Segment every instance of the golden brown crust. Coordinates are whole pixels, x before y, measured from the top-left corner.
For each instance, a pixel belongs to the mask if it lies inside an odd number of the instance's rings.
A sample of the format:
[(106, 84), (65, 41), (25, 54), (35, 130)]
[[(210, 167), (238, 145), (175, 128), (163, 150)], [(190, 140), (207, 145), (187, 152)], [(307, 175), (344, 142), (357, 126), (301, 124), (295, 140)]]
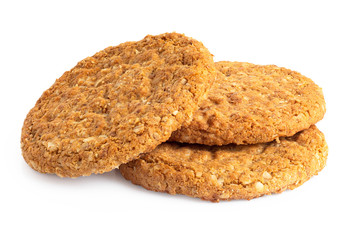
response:
[(40, 172), (47, 173), (53, 173), (65, 177), (76, 177), (109, 171), (137, 157), (142, 153), (150, 151), (169, 138), (172, 132), (191, 121), (193, 112), (198, 109), (198, 102), (202, 100), (215, 77), (215, 67), (211, 55), (202, 43), (178, 33), (167, 33), (162, 35), (152, 36), (146, 36), (143, 40), (136, 42), (126, 42), (114, 47), (109, 47), (81, 61), (72, 69), (59, 78), (41, 97), (25, 119), (22, 131), (21, 144), (24, 158), (31, 167)]
[(150, 153), (144, 154), (139, 159), (120, 166), (120, 170), (125, 178), (150, 190), (165, 192), (172, 194), (183, 194), (212, 201), (239, 199), (250, 199), (267, 194), (282, 192), (286, 189), (293, 189), (301, 185), (312, 176), (317, 174), (325, 166), (328, 150), (324, 136), (314, 125), (309, 128), (291, 137), (280, 138), (280, 142), (276, 142), (248, 145), (209, 146), (174, 143), (163, 143)]
[(189, 127), (184, 126), (172, 134), (170, 141), (204, 144), (209, 145), (223, 145), (232, 143), (239, 144), (250, 144), (268, 142), (283, 136), (291, 136), (300, 131), (308, 128), (322, 119), (325, 113), (325, 103), (322, 91), (311, 79), (307, 78), (296, 72), (272, 65), (256, 65), (248, 63), (234, 62), (216, 62), (219, 76), (210, 91), (207, 99), (202, 102)]

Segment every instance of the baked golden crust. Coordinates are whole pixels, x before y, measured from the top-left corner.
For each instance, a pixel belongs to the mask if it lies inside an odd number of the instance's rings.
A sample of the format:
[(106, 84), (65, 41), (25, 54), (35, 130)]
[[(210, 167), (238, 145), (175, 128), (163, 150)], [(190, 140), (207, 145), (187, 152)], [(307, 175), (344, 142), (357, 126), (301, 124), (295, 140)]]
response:
[(291, 136), (300, 131), (308, 128), (322, 119), (325, 113), (325, 102), (322, 91), (312, 80), (296, 72), (273, 65), (257, 65), (249, 63), (233, 62), (219, 62), (215, 64), (219, 72), (219, 76), (209, 92), (208, 98), (201, 103), (199, 109), (194, 115), (193, 120), (189, 126), (185, 126), (172, 134), (170, 141), (211, 145), (240, 144), (250, 144), (268, 142), (283, 136)]
[(309, 128), (291, 137), (283, 137), (276, 141), (269, 143), (246, 145), (207, 146), (176, 143), (163, 143), (150, 153), (144, 154), (138, 159), (120, 166), (121, 173), (127, 179), (150, 190), (164, 192), (172, 194), (183, 194), (212, 201), (239, 199), (250, 199), (272, 193), (279, 193), (287, 189), (293, 189), (301, 185), (312, 176), (317, 174), (325, 166), (328, 150), (324, 136), (314, 125)]
[(169, 138), (172, 132), (176, 130), (182, 125), (190, 123), (193, 113), (198, 107), (198, 102), (203, 99), (215, 77), (215, 67), (211, 55), (202, 43), (178, 33), (168, 33), (155, 36), (148, 35), (143, 40), (136, 42), (126, 42), (114, 47), (109, 47), (81, 61), (72, 69), (64, 74), (47, 90), (43, 94), (28, 114), (25, 120), (22, 131), (21, 144), (24, 159), (35, 170), (45, 173), (54, 173), (63, 177), (76, 177), (109, 171), (137, 157), (142, 153), (150, 151)]

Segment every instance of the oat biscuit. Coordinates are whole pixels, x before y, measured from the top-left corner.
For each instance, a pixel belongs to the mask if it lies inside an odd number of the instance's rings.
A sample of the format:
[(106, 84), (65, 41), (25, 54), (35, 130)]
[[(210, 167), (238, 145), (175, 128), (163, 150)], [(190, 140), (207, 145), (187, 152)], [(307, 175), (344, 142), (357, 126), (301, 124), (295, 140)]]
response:
[(207, 99), (200, 104), (200, 108), (195, 114), (190, 126), (184, 127), (172, 134), (171, 141), (212, 145), (223, 145), (232, 143), (239, 144), (250, 144), (268, 142), (283, 136), (291, 136), (300, 131), (308, 128), (322, 119), (325, 113), (325, 103), (322, 91), (312, 80), (296, 72), (273, 65), (259, 65), (237, 62), (218, 62), (216, 65), (220, 75), (212, 86)]
[(215, 77), (215, 67), (210, 53), (200, 42), (177, 33), (168, 33), (155, 36), (148, 35), (143, 40), (136, 42), (126, 42), (114, 47), (109, 47), (81, 61), (72, 69), (61, 76), (49, 89), (45, 91), (26, 117), (22, 130), (21, 145), (24, 158), (33, 169), (43, 173), (54, 173), (63, 177), (76, 177), (109, 171), (139, 156), (139, 154), (153, 150), (156, 146), (168, 139), (173, 131), (177, 130), (183, 124), (190, 123), (193, 112), (197, 110), (199, 101), (203, 99)]
[(321, 170), (325, 165), (328, 151), (324, 136), (314, 125), (309, 128), (291, 137), (283, 137), (274, 142), (249, 145), (238, 145), (214, 146), (174, 143), (164, 143), (151, 152), (143, 155), (139, 159), (120, 166), (120, 170), (123, 176), (134, 183), (150, 190), (164, 192), (172, 194), (184, 194), (190, 196), (212, 201), (239, 199), (250, 199), (273, 193), (279, 193), (287, 189), (295, 189)]

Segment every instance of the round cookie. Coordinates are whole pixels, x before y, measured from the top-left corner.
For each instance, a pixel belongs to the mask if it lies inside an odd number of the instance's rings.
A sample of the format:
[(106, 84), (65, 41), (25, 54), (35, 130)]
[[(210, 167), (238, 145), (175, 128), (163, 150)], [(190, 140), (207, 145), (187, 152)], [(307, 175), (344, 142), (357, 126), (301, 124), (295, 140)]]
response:
[(161, 35), (154, 36), (148, 35), (143, 40), (136, 42), (126, 42), (114, 47), (109, 47), (81, 61), (72, 69), (66, 72), (47, 90), (43, 93), (33, 109), (28, 113), (23, 126), (21, 140), (21, 146), (24, 158), (29, 165), (37, 171), (44, 173), (54, 173), (62, 177), (75, 177), (107, 172), (137, 157), (142, 153), (151, 151), (158, 145), (168, 139), (172, 132), (191, 121), (193, 112), (198, 109), (198, 102), (203, 99), (216, 75), (212, 56), (202, 43), (178, 33), (166, 33)]
[(123, 176), (134, 183), (150, 190), (164, 192), (172, 194), (182, 194), (216, 202), (220, 200), (243, 199), (250, 199), (273, 193), (279, 193), (287, 189), (295, 189), (321, 170), (325, 166), (328, 150), (324, 136), (314, 125), (309, 128), (291, 137), (284, 137), (270, 143), (265, 143), (250, 145), (236, 145), (216, 146), (196, 145), (176, 143), (163, 143), (152, 152), (142, 155), (139, 159), (120, 166), (120, 170)]
[(233, 62), (219, 62), (215, 64), (219, 71), (217, 80), (212, 86), (207, 99), (202, 102), (199, 109), (195, 114), (190, 126), (185, 126), (172, 134), (170, 141), (211, 145), (223, 145), (232, 143), (239, 144), (250, 144), (268, 142), (283, 136), (291, 136), (300, 131), (308, 128), (322, 119), (325, 113), (325, 103), (322, 91), (312, 80), (296, 72), (273, 65), (257, 65), (249, 63)]

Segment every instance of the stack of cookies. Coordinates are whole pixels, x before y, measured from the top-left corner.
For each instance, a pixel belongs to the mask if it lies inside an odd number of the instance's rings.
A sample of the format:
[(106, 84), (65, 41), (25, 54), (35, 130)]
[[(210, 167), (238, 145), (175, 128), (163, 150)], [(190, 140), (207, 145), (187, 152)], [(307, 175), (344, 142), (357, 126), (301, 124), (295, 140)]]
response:
[(202, 43), (178, 33), (166, 33), (155, 36), (147, 36), (141, 41), (124, 43), (114, 47), (109, 47), (81, 61), (72, 69), (61, 76), (49, 89), (45, 91), (26, 117), (22, 131), (21, 146), (24, 159), (36, 171), (55, 174), (62, 177), (76, 177), (103, 173), (119, 168), (125, 178), (150, 190), (186, 195), (212, 201), (239, 199), (250, 199), (267, 194), (276, 193), (299, 186), (325, 167), (327, 155), (327, 147), (324, 135), (313, 125), (323, 118), (325, 111), (325, 102), (321, 89), (310, 79), (296, 72), (272, 65), (264, 66), (241, 62), (213, 62), (212, 56)]

